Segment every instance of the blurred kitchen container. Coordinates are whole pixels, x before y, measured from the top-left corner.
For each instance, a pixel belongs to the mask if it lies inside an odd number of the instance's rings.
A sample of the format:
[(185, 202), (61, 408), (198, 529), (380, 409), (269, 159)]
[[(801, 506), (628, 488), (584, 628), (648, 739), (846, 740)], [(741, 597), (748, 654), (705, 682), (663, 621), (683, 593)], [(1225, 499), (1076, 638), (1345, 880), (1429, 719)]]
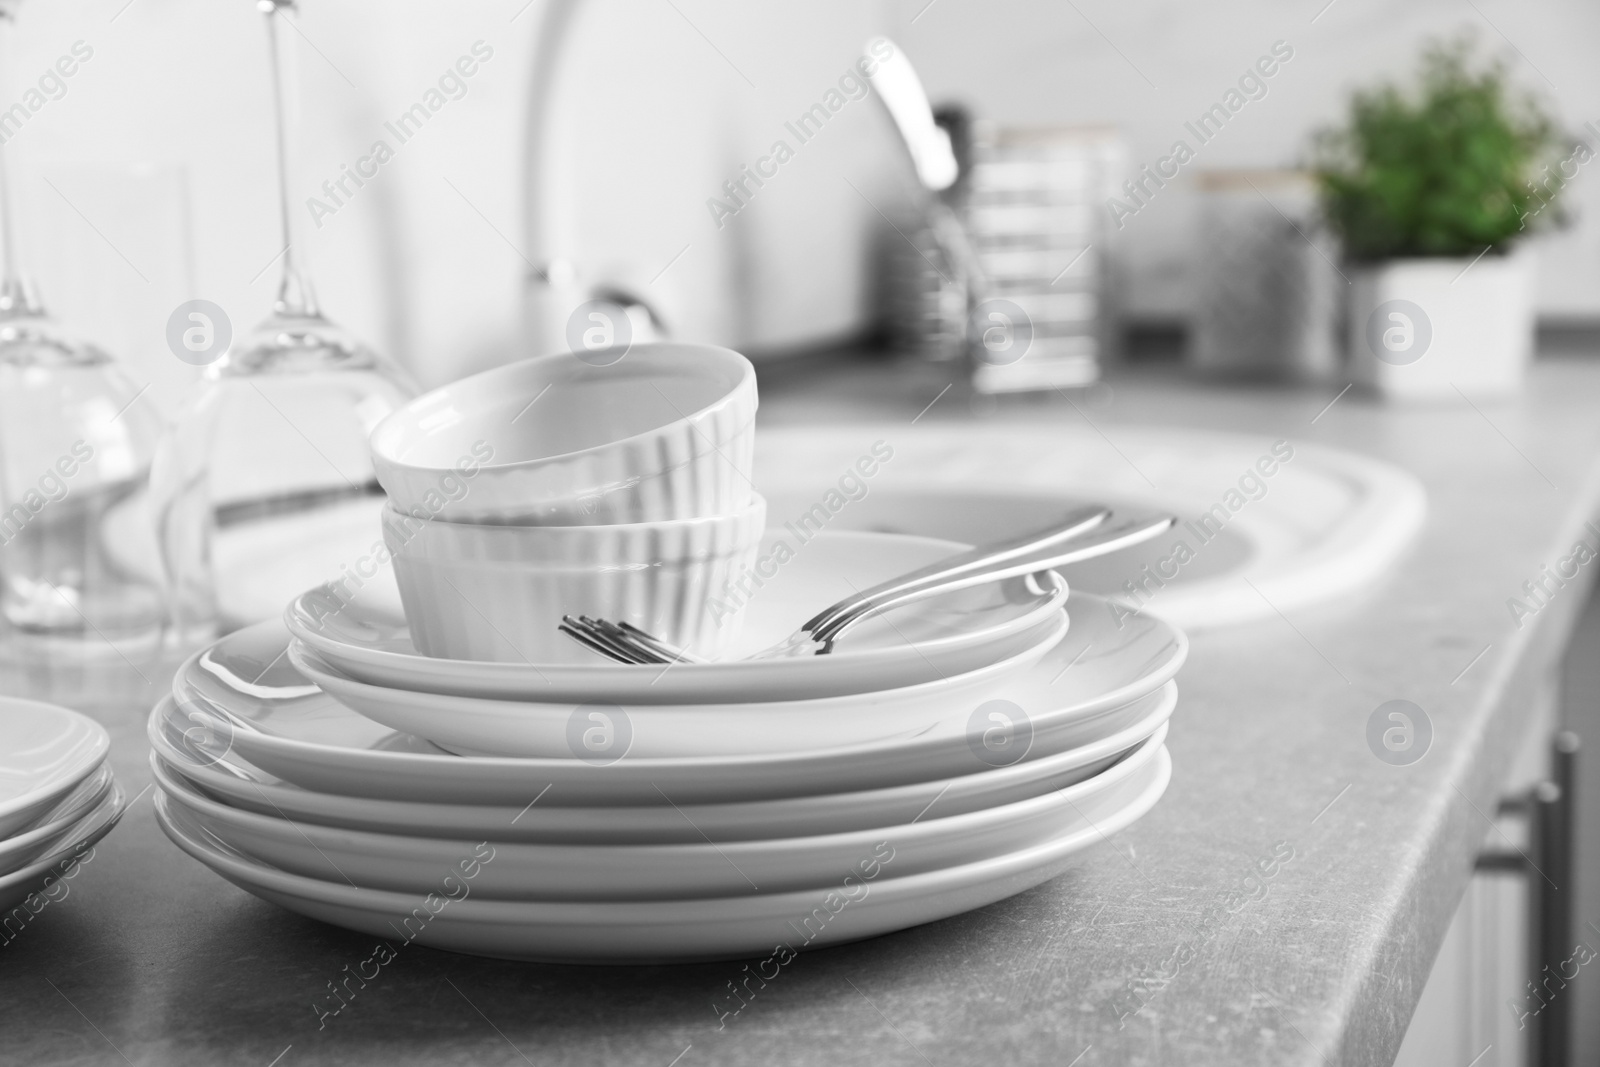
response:
[(1199, 370), (1221, 376), (1323, 381), (1338, 374), (1338, 302), (1343, 283), (1334, 264), (1338, 247), (1319, 221), (1315, 184), (1310, 173), (1290, 170), (1219, 170), (1200, 173), (1202, 241), (1191, 359)]
[(1109, 346), (1113, 315), (1108, 299), (1108, 217), (1104, 209), (1125, 158), (1124, 143), (1115, 130), (1101, 127), (1004, 128), (982, 121), (974, 123), (971, 172), (965, 179), (964, 218), (988, 285), (969, 320), (969, 347), (974, 363), (974, 387), (981, 392), (1011, 392), (1087, 385), (1097, 380)]

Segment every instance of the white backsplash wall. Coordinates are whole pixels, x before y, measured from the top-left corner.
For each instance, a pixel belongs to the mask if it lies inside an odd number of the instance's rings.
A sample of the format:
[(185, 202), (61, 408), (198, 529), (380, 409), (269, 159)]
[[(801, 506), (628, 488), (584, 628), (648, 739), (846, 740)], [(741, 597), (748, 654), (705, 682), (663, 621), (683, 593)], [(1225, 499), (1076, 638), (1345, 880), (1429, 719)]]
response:
[[(200, 296), (223, 305), (239, 331), (263, 317), (276, 290), (278, 238), (264, 22), (251, 0), (23, 0), (17, 69), (26, 76), (81, 38), (95, 49), (62, 98), (34, 116), (15, 139), (30, 253), (53, 307), (131, 360), (169, 410), (182, 380), (194, 374), (169, 355), (162, 335), (167, 314), (182, 300)], [(512, 20), (522, 2), (439, 3), (305, 0), (298, 63), (303, 115), (296, 204), (324, 310), (432, 384), (507, 358), (516, 352), (521, 297), (520, 202), (523, 106), (532, 14)], [(138, 223), (91, 190), (68, 204), (46, 184), (57, 172), (99, 174), (105, 188), (120, 165), (150, 160), (185, 174), (191, 237), (173, 231), (165, 248), (152, 240), (163, 223)], [(359, 162), (381, 138), (394, 152), (377, 173), (316, 227), (304, 202), (317, 186)], [(476, 70), (421, 129), (404, 142), (386, 127), (424, 96), (462, 56), (472, 57)], [(160, 262), (186, 244), (193, 292), (156, 284), (145, 260)], [(130, 327), (121, 308), (143, 307), (143, 320)]]
[[(886, 22), (883, 5), (848, 0), (760, 5), (701, 0), (581, 0), (555, 75), (551, 199), (552, 254), (576, 262), (585, 281), (619, 285), (652, 303), (675, 334), (761, 352), (850, 336), (872, 315), (871, 243), (906, 200), (896, 181), (905, 169), (892, 128), (852, 65)], [(793, 131), (799, 117), (818, 104), (830, 108), (821, 129)], [(724, 190), (766, 158), (761, 186), (746, 178), (737, 201)], [(736, 214), (713, 213), (713, 199)]]
[[(1424, 40), (1475, 28), (1481, 50), (1504, 53), (1519, 84), (1538, 93), (1572, 133), (1600, 119), (1600, 67), (1593, 59), (1600, 37), (1600, 7), (1580, 0), (1324, 0), (1211, 0), (1205, 3), (1026, 0), (898, 0), (896, 29), (935, 99), (966, 99), (978, 113), (1012, 123), (1114, 123), (1126, 132), (1133, 167), (1164, 156), (1178, 137), (1199, 144), (1183, 126), (1213, 105), (1276, 40), (1289, 43), (1295, 54), (1267, 83), (1267, 96), (1248, 103), (1173, 181), (1118, 233), (1122, 305), (1133, 316), (1184, 317), (1194, 305), (1197, 272), (1207, 263), (1200, 241), (1193, 176), (1195, 169), (1282, 166), (1302, 161), (1313, 129), (1342, 117), (1351, 90), (1384, 79), (1411, 75)], [(1571, 187), (1574, 228), (1540, 239), (1539, 310), (1545, 316), (1600, 319), (1600, 185), (1589, 164)], [(1599, 148), (1597, 133), (1581, 134)]]
[[(774, 349), (858, 332), (871, 314), (869, 246), (906, 196), (892, 130), (868, 100), (851, 100), (814, 142), (801, 146), (782, 127), (835, 85), (864, 42), (891, 22), (886, 4), (820, 0), (759, 10), (727, 0), (588, 0), (580, 10), (556, 81), (558, 197), (569, 244), (600, 277), (640, 285), (683, 335)], [(240, 331), (264, 315), (276, 286), (277, 229), (264, 30), (252, 0), (24, 0), (16, 65), (23, 79), (12, 98), (79, 39), (94, 51), (60, 98), (37, 112), (13, 141), (29, 261), (58, 312), (129, 360), (168, 410), (194, 371), (173, 359), (162, 340), (166, 316), (181, 301), (200, 296), (223, 305)], [(301, 0), (299, 78), (304, 112), (297, 201), (324, 309), (432, 384), (524, 354), (524, 131), (535, 32), (545, 1)], [(719, 230), (705, 202), (782, 136), (797, 153), (737, 218)], [(149, 212), (128, 211), (127, 195), (111, 195), (122, 171), (151, 163), (188, 204), (189, 225), (173, 222), (169, 195)], [(476, 72), (407, 140), (388, 128), (465, 55)], [(379, 139), (393, 152), (372, 178), (337, 205), (316, 187), (369, 157)], [(303, 201), (314, 193), (336, 209), (313, 224)], [(70, 190), (59, 174), (89, 174)]]
[[(857, 331), (870, 313), (870, 244), (905, 203), (904, 179), (887, 126), (868, 101), (852, 101), (721, 231), (704, 203), (830, 87), (869, 34), (886, 30), (902, 42), (935, 99), (965, 99), (981, 114), (1010, 123), (1114, 122), (1126, 130), (1132, 161), (1153, 161), (1276, 40), (1289, 41), (1296, 54), (1187, 169), (1292, 164), (1316, 125), (1339, 114), (1349, 88), (1411, 69), (1421, 39), (1475, 23), (1487, 44), (1505, 45), (1470, 4), (1343, 0), (1302, 3), (1226, 0), (1204, 5), (1023, 0), (813, 0), (753, 5), (724, 0), (588, 0), (556, 83), (570, 243), (605, 273), (643, 285), (683, 333), (773, 348)], [(276, 283), (277, 231), (262, 20), (251, 0), (23, 0), (11, 101), (79, 40), (94, 53), (12, 139), (26, 250), (54, 308), (129, 360), (166, 408), (194, 372), (165, 350), (166, 314), (193, 296), (220, 302), (242, 330), (265, 314)], [(524, 353), (524, 128), (534, 31), (545, 0), (302, 0), (303, 185), (337, 177), (384, 139), (394, 157), (307, 237), (325, 309), (432, 384)], [(1600, 38), (1600, 11), (1572, 0), (1474, 0), (1527, 58), (1511, 57), (1522, 81), (1546, 94), (1572, 129), (1600, 116), (1600, 72), (1587, 53)], [(1190, 309), (1199, 248), (1188, 173), (1124, 225), (1119, 301), (1135, 315), (1180, 317)], [(1547, 315), (1600, 316), (1600, 183), (1585, 172), (1574, 185), (1577, 226), (1545, 242), (1540, 307)], [(386, 129), (480, 41), (494, 52), (405, 143)]]

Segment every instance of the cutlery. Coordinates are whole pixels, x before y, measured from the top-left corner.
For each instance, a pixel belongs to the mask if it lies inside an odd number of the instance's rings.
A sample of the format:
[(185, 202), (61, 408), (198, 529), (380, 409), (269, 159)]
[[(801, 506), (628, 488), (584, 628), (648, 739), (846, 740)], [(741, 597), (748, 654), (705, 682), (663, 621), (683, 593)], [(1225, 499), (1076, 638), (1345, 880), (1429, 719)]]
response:
[[(1107, 526), (1111, 511), (1091, 506), (1071, 513), (1065, 519), (1044, 529), (969, 550), (855, 594), (821, 611), (785, 640), (748, 658), (768, 659), (828, 654), (843, 633), (870, 615), (948, 592), (1024, 575), (1035, 574), (1140, 544), (1170, 529), (1176, 520), (1171, 516), (1145, 514)], [(565, 614), (558, 629), (596, 652), (625, 664), (707, 663), (631, 624)]]

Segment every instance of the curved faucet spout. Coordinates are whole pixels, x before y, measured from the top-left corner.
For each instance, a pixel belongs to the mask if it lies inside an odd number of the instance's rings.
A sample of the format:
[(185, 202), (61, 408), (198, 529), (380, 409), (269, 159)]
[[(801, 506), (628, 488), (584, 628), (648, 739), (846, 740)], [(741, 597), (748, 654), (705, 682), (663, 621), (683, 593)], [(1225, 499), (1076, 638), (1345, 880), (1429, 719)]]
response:
[(603, 300), (617, 305), (636, 326), (636, 341), (666, 334), (660, 314), (646, 300), (614, 283), (587, 277), (572, 247), (574, 239), (552, 195), (556, 93), (561, 64), (582, 0), (542, 0), (537, 28), (529, 93), (524, 156), (524, 242), (531, 265), (527, 273), (525, 322), (532, 355), (568, 350), (567, 320), (580, 305), (590, 300)]

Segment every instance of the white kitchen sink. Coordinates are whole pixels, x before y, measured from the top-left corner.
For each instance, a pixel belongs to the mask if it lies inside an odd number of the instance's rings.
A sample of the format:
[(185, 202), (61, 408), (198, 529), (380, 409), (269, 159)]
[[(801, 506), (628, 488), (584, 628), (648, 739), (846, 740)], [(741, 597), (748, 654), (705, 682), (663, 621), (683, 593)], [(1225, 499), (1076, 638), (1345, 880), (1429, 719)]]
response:
[[(1418, 480), (1391, 464), (1321, 446), (1240, 435), (1121, 426), (1106, 429), (942, 424), (922, 427), (851, 425), (775, 429), (758, 433), (756, 485), (769, 499), (769, 526), (797, 523), (808, 513), (807, 531), (826, 517), (827, 528), (885, 530), (979, 542), (1045, 525), (1070, 508), (1088, 502), (1171, 511), (1181, 522), (1170, 534), (1136, 550), (1067, 569), (1073, 586), (1116, 598), (1129, 610), (1147, 610), (1191, 629), (1231, 624), (1319, 603), (1352, 591), (1375, 578), (1403, 552), (1425, 516), (1425, 494)], [(844, 478), (875, 445), (893, 452), (869, 477)]]

